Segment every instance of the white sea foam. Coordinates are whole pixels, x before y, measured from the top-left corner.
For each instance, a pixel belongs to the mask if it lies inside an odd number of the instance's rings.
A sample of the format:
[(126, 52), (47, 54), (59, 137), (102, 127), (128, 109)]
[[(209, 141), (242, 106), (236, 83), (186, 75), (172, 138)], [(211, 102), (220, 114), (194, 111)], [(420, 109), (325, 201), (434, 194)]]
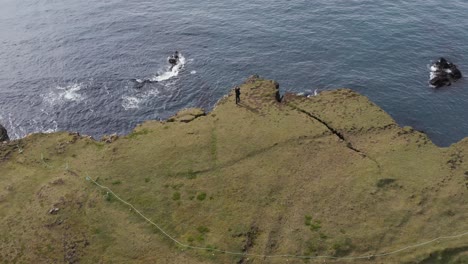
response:
[(48, 134), (53, 133), (57, 131), (56, 129), (51, 128), (49, 129), (48, 129), (44, 131), (43, 132), (43, 133), (47, 133)]
[(58, 125), (56, 121), (53, 121), (53, 126), (55, 127), (46, 129), (43, 127), (37, 128), (38, 131), (42, 131), (44, 133), (53, 133), (58, 131)]
[(179, 54), (179, 63), (172, 67), (172, 69), (168, 68), (164, 71), (159, 73), (155, 76), (150, 79), (151, 81), (155, 81), (159, 82), (168, 80), (174, 77), (178, 76), (178, 75), (180, 71), (184, 66), (186, 61), (185, 57), (181, 54)]
[(122, 106), (125, 110), (134, 109), (138, 109), (139, 107), (139, 105), (142, 99), (140, 98), (135, 97), (131, 96), (123, 96), (122, 99)]
[[(53, 133), (58, 131), (58, 124), (56, 120), (54, 120), (50, 123), (45, 122), (35, 118), (22, 122), (18, 120), (14, 119), (14, 118), (10, 113), (8, 117), (8, 121), (9, 127), (9, 133), (10, 139), (16, 139), (24, 137), (31, 133)], [(18, 124), (25, 123), (25, 126)]]
[(310, 98), (308, 97), (316, 96), (320, 93), (319, 89), (315, 89), (314, 91), (310, 90), (305, 90), (307, 91), (297, 93), (296, 95), (300, 96), (304, 96)]
[(192, 74), (192, 75), (198, 73), (194, 70), (189, 73)]
[(146, 99), (147, 98), (151, 96), (158, 96), (160, 93), (161, 92), (157, 89), (153, 89), (148, 91), (143, 95)]
[(79, 83), (75, 83), (64, 87), (60, 86), (58, 86), (47, 94), (42, 96), (45, 102), (49, 103), (51, 105), (60, 105), (68, 101), (69, 102), (78, 102), (83, 100), (85, 98), (79, 93), (78, 93), (81, 89), (83, 84)]
[(15, 122), (13, 120), (11, 113), (10, 113), (8, 117), (8, 121), (10, 128), (9, 135), (10, 139), (16, 139), (21, 137), (21, 136), (18, 132), (15, 126), (14, 125)]
[[(122, 107), (126, 110), (135, 109), (139, 109), (140, 105), (151, 98), (155, 97), (160, 95), (161, 91), (159, 90), (173, 85), (176, 80), (168, 81), (172, 78), (178, 76), (179, 72), (183, 69), (187, 61), (192, 61), (186, 59), (183, 55), (179, 53), (179, 63), (171, 68), (169, 66), (163, 71), (159, 71), (156, 75), (149, 79), (134, 79), (135, 82), (139, 83), (143, 83), (147, 80), (154, 82), (159, 82), (160, 84), (155, 88), (144, 91), (135, 95), (125, 95), (121, 97), (122, 101)], [(197, 72), (192, 70), (191, 74), (195, 74)]]

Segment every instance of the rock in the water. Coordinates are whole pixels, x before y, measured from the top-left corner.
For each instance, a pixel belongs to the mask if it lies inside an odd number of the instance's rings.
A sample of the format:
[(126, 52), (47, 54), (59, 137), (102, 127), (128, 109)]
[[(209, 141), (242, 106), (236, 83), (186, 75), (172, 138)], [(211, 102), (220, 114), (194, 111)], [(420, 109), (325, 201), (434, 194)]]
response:
[(460, 71), (455, 64), (449, 62), (443, 58), (440, 58), (439, 60), (433, 63), (430, 67), (430, 77), (429, 84), (435, 88), (438, 88), (446, 85), (449, 86), (451, 85), (451, 81), (456, 81), (463, 77)]
[(7, 141), (9, 141), (9, 137), (7, 133), (7, 131), (0, 123), (0, 142)]

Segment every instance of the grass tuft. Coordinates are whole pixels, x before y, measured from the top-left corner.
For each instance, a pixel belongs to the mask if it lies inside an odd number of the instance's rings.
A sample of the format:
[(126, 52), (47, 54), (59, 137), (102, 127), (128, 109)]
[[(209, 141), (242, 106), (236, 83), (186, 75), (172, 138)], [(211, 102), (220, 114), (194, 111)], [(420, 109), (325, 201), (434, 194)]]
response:
[(180, 200), (181, 196), (182, 195), (178, 192), (174, 192), (172, 198), (172, 200), (176, 201)]
[(313, 220), (312, 217), (313, 216), (307, 215), (305, 217), (305, 225), (308, 226), (309, 226), (311, 231), (316, 231), (320, 230), (321, 226), (321, 221), (317, 220)]
[(146, 129), (143, 129), (138, 131), (134, 131), (127, 135), (126, 137), (129, 139), (134, 139), (142, 135), (146, 135), (146, 134), (150, 133), (150, 130), (145, 128)]
[(207, 195), (205, 194), (207, 193), (203, 192), (199, 194), (198, 193), (197, 198), (200, 202), (201, 201), (205, 200)]

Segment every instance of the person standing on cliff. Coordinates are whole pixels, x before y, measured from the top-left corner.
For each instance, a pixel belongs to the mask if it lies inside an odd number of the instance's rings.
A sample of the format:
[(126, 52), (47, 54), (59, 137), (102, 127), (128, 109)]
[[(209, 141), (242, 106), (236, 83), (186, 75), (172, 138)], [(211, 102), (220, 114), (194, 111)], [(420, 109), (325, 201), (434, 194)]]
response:
[(240, 101), (240, 93), (241, 95), (240, 91), (240, 87), (238, 86), (235, 87), (236, 104), (237, 105)]

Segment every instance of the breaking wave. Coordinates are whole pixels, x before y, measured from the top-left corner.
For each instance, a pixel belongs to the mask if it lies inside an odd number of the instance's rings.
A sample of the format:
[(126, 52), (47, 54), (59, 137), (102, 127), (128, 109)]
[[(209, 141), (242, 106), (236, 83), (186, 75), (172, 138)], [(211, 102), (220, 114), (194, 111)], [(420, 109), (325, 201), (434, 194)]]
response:
[(46, 95), (42, 95), (44, 102), (45, 102), (53, 106), (57, 105), (61, 105), (65, 103), (66, 102), (79, 102), (83, 100), (85, 98), (78, 92), (80, 91), (82, 87), (82, 83), (74, 83), (64, 87), (60, 86), (58, 86), (47, 94)]
[(177, 64), (171, 69), (170, 66), (161, 72), (158, 72), (158, 74), (150, 79), (152, 81), (159, 82), (168, 80), (174, 77), (178, 76), (179, 73), (183, 68), (186, 62), (186, 61), (185, 57), (181, 54), (179, 54), (179, 63)]

